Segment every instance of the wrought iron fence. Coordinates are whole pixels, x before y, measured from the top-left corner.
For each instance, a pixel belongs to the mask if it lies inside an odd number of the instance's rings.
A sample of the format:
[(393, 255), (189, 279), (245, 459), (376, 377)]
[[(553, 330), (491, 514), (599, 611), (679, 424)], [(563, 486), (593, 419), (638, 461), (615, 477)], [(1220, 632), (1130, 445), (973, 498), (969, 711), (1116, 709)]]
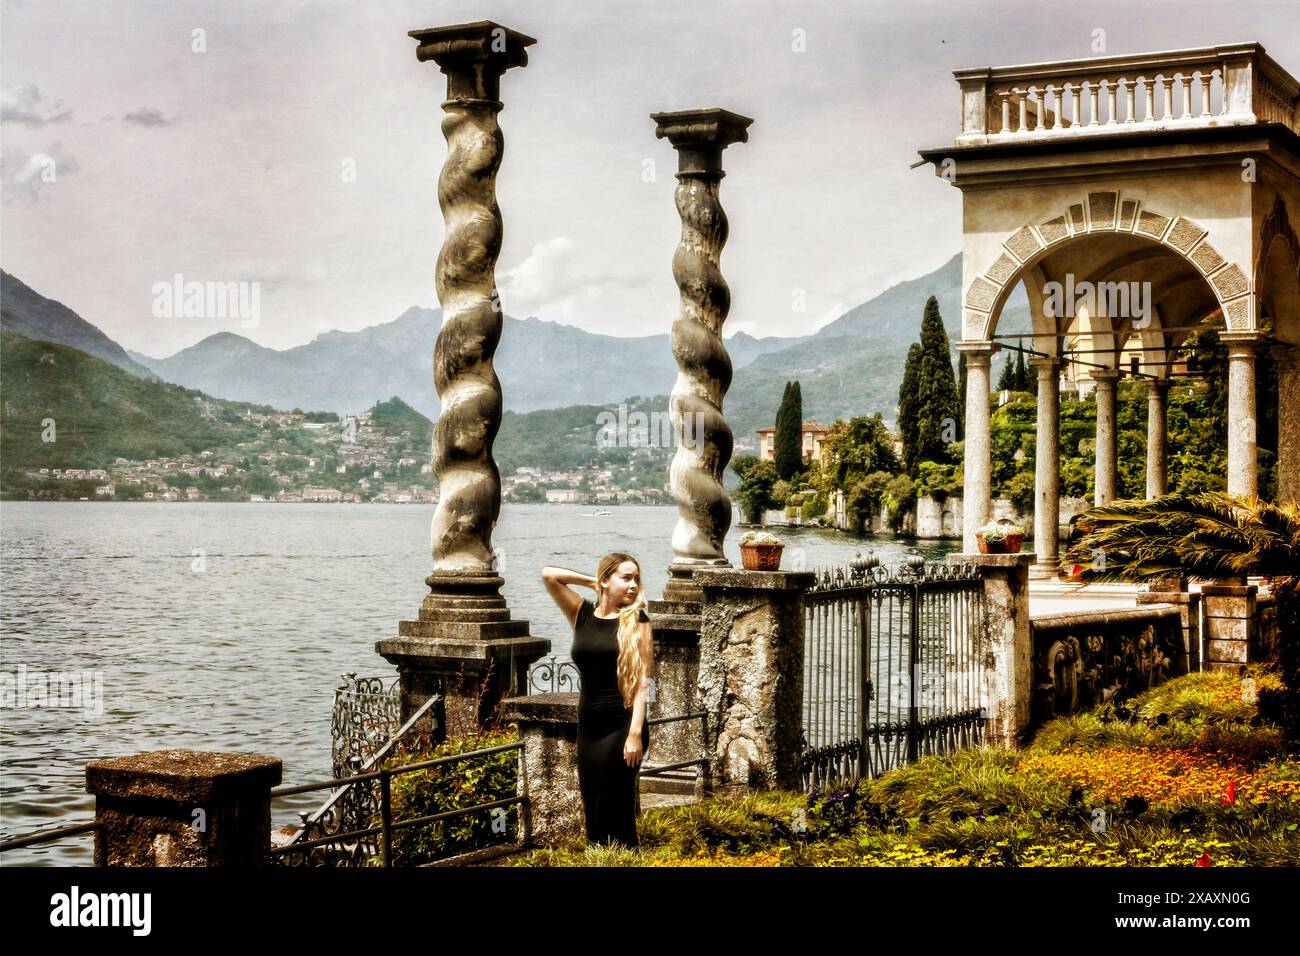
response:
[(337, 778), (356, 772), (356, 767), (367, 761), (394, 737), (400, 726), (400, 698), (397, 678), (392, 678), (386, 687), (384, 677), (357, 678), (355, 671), (341, 675), (341, 684), (335, 688), (331, 724), (331, 749), (333, 774)]
[(815, 569), (815, 583), (805, 594), (804, 693), (801, 772), (806, 789), (874, 776), (924, 755), (982, 743), (986, 703), (983, 684), (983, 588), (977, 567), (963, 564), (931, 564), (917, 555), (894, 567), (884, 567), (872, 556), (859, 556), (847, 566)]
[[(471, 814), (524, 804), (528, 799), (525, 785), (510, 797), (401, 820), (393, 820), (392, 779), (403, 775), (522, 749), (522, 740), (514, 743), (436, 758), (390, 769), (382, 766), (378, 755), (371, 763), (379, 768), (336, 780), (273, 789), (271, 799), (343, 786), (288, 843), (270, 848), (271, 863), (282, 865), (366, 866), (377, 857), (385, 868), (393, 865), (393, 836), (396, 831), (442, 821), (448, 821)], [(352, 816), (331, 806), (342, 792), (377, 792), (377, 799), (364, 813)], [(527, 815), (520, 813), (517, 846), (528, 845)], [(408, 727), (427, 710), (436, 698), (432, 698), (413, 718)], [(379, 825), (371, 824), (378, 815)]]
[(529, 667), (526, 693), (531, 694), (576, 692), (580, 691), (580, 676), (576, 664), (570, 660), (560, 660), (557, 655), (551, 654), (539, 660)]

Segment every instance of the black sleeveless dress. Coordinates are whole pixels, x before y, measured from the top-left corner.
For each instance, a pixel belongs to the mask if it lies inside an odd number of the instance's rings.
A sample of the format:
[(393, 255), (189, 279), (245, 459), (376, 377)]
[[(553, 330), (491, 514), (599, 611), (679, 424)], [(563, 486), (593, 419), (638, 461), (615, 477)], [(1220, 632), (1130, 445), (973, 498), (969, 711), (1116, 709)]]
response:
[[(580, 674), (578, 728), (576, 745), (579, 783), (583, 804), (588, 842), (609, 844), (616, 841), (631, 849), (639, 846), (636, 830), (637, 785), (638, 766), (629, 766), (622, 751), (631, 725), (632, 709), (624, 707), (617, 683), (618, 620), (598, 618), (592, 601), (584, 600), (577, 615), (570, 655)], [(649, 730), (647, 722), (642, 728), (642, 763), (650, 748)], [(643, 609), (640, 621), (650, 620)]]

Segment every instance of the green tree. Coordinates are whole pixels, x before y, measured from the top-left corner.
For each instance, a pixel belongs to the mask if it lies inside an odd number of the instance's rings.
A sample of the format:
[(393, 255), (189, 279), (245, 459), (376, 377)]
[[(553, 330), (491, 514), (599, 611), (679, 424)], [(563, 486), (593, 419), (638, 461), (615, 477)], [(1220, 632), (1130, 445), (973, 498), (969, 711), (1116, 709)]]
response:
[(778, 479), (775, 463), (767, 460), (759, 460), (746, 467), (737, 496), (742, 512), (747, 522), (756, 523), (761, 519), (762, 511), (775, 505), (772, 495), (772, 490)]
[(891, 474), (899, 470), (899, 463), (893, 447), (893, 437), (879, 413), (872, 416), (855, 417), (846, 422), (841, 419), (836, 420), (823, 438), (821, 457), (818, 467), (812, 476), (811, 482), (825, 498), (830, 499), (837, 490), (846, 491), (873, 472), (883, 471)]
[(966, 352), (960, 352), (958, 363), (958, 380), (957, 384), (959, 411), (958, 422), (958, 438), (964, 438), (964, 426), (966, 410), (967, 370)]
[(1016, 379), (1015, 372), (1010, 354), (1007, 354), (997, 383), (996, 390), (1000, 392), (1004, 391), (1017, 390)]
[(922, 345), (917, 341), (910, 346), (907, 354), (902, 381), (900, 385), (898, 408), (898, 427), (902, 443), (902, 450), (904, 461), (909, 463), (917, 459), (917, 441), (919, 384)]
[(920, 361), (916, 378), (915, 433), (915, 455), (907, 460), (908, 472), (914, 479), (920, 462), (927, 460), (944, 463), (952, 460), (947, 445), (957, 439), (956, 424), (959, 413), (959, 404), (949, 342), (936, 297), (931, 296), (927, 301), (922, 322), (920, 345)]
[(801, 448), (802, 440), (802, 406), (798, 381), (788, 384), (776, 417), (774, 443), (774, 459), (778, 476), (784, 479), (788, 479), (801, 470), (803, 463)]

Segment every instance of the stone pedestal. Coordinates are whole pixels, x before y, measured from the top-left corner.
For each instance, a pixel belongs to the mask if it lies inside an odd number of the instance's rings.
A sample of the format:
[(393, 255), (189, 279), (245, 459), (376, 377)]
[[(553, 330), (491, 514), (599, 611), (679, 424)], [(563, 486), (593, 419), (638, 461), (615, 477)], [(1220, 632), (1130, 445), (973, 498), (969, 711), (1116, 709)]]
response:
[(985, 742), (992, 746), (1010, 748), (1022, 745), (1031, 720), (1033, 674), (1028, 585), (1029, 569), (1037, 557), (1032, 553), (990, 555), (972, 554), (949, 554), (947, 562), (973, 564), (979, 566), (984, 588), (984, 618), (981, 645), (984, 649), (984, 705), (989, 715), (985, 727)]
[(95, 817), (101, 828), (95, 836), (94, 863), (96, 867), (251, 867), (268, 865), (271, 827), (270, 790), (281, 782), (282, 760), (267, 756), (182, 750), (165, 750), (123, 757), (91, 761), (86, 766), (86, 791), (95, 795)]
[[(648, 704), (647, 719), (684, 714), (698, 710), (696, 693), (699, 659), (699, 603), (664, 601), (647, 602), (654, 640), (655, 674), (655, 700)], [(698, 759), (701, 750), (700, 721), (692, 720), (658, 724), (651, 727), (652, 744), (649, 762), (657, 766)], [(659, 793), (692, 794), (698, 791), (698, 768), (685, 768), (680, 770), (642, 778), (641, 791)]]
[(1257, 587), (1249, 584), (1203, 584), (1200, 594), (1203, 607), (1204, 647), (1203, 668), (1207, 670), (1223, 670), (1235, 673), (1244, 664), (1257, 660), (1257, 630), (1256, 609)]
[(711, 776), (716, 793), (740, 797), (756, 789), (801, 790), (800, 768), (803, 688), (804, 593), (816, 580), (811, 572), (762, 572), (727, 569), (699, 569), (692, 576), (704, 593), (699, 649), (698, 697), (701, 708), (708, 712), (714, 764)]
[[(585, 818), (578, 778), (576, 748), (579, 693), (556, 693), (509, 698), (503, 702), (503, 715), (505, 722), (517, 722), (523, 747), (520, 753), (519, 788), (529, 799), (522, 805), (525, 831), (532, 846), (554, 846), (573, 841), (585, 842)], [(657, 746), (652, 736), (651, 750)]]
[(527, 692), (527, 668), (550, 651), (550, 640), (530, 636), (528, 621), (512, 620), (505, 599), (498, 592), (504, 580), (494, 574), (435, 572), (425, 579), (432, 592), (424, 598), (417, 619), (400, 621), (398, 636), (375, 642), (375, 651), (397, 667), (400, 680), (401, 720), (404, 724), (434, 693), (444, 696), (440, 705), (435, 705), (435, 741), (497, 722), (501, 699)]

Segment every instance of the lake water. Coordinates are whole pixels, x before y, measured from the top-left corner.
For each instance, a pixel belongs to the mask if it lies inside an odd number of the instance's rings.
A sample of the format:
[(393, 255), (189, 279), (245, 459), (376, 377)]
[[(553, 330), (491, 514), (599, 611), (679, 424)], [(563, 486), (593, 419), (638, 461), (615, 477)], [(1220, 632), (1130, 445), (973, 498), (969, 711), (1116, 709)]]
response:
[[(170, 748), (266, 754), (283, 759), (285, 786), (330, 778), (331, 697), (342, 672), (393, 678), (396, 670), (374, 652), (374, 641), (396, 635), (398, 620), (416, 618), (432, 565), (430, 535), (434, 505), (9, 502), (0, 504), (0, 669), (15, 679), (19, 672), (97, 672), (102, 675), (102, 714), (89, 709), (24, 707), (0, 709), (0, 833), (6, 838), (93, 818), (94, 798), (85, 792), (85, 763), (96, 759)], [(648, 598), (657, 599), (666, 583), (676, 511), (673, 507), (618, 506), (609, 517), (589, 517), (590, 505), (504, 505), (494, 536), (512, 615), (531, 621), (531, 634), (552, 639), (552, 653), (567, 658), (569, 627), (545, 591), (538, 572), (548, 563), (592, 574), (602, 553), (620, 549), (640, 559)], [(851, 536), (827, 529), (776, 529), (787, 545), (784, 566), (801, 547), (808, 566), (846, 563), (859, 548), (873, 550), (887, 564), (917, 552), (933, 560), (959, 548), (956, 542), (904, 542)], [(3, 865), (91, 865), (92, 835), (4, 854)], [(324, 794), (310, 794), (273, 804), (273, 827), (297, 821), (296, 811), (319, 806)], [(738, 531), (733, 524), (725, 554), (739, 567)]]

